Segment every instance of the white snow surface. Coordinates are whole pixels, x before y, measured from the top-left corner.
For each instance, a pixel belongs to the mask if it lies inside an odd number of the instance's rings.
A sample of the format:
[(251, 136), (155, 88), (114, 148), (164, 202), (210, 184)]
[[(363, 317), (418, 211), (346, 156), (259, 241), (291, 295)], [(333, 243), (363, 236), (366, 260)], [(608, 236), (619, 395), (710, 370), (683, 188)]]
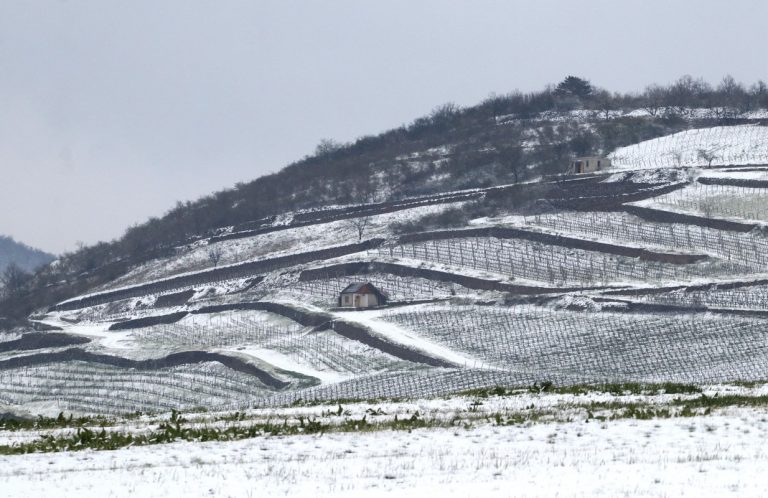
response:
[(642, 169), (668, 167), (694, 167), (768, 164), (768, 127), (755, 125), (740, 125), (693, 129), (619, 148), (610, 154), (614, 169)]
[(479, 425), (470, 429), (456, 428), (257, 438), (233, 442), (179, 443), (157, 446), (127, 448), (114, 451), (38, 454), (4, 457), (0, 472), (3, 494), (6, 498), (38, 496), (77, 496), (81, 498), (201, 496), (244, 497), (258, 496), (329, 497), (390, 496), (407, 497), (536, 496), (718, 496), (761, 497), (768, 489), (764, 476), (768, 455), (764, 442), (768, 429), (764, 409), (739, 408), (704, 417), (600, 422), (579, 420), (563, 423), (507, 426)]
[(394, 343), (402, 345), (426, 353), (430, 355), (462, 366), (469, 365), (486, 366), (480, 360), (459, 354), (450, 349), (427, 340), (410, 331), (391, 323), (379, 319), (387, 310), (373, 310), (371, 311), (360, 311), (336, 312), (335, 315), (349, 322), (354, 322), (366, 326), (379, 335)]
[[(316, 378), (325, 383), (339, 382), (347, 379), (352, 376), (348, 374), (343, 374), (328, 370), (320, 370), (307, 365), (305, 363), (297, 361), (289, 356), (268, 348), (246, 347), (241, 347), (236, 350), (240, 354), (244, 354), (266, 362), (276, 368), (289, 371)], [(227, 353), (227, 350), (221, 350), (222, 353)]]
[(744, 180), (755, 180), (768, 181), (768, 168), (764, 169), (758, 169), (751, 171), (735, 171), (711, 169), (703, 170), (699, 172), (698, 176), (704, 178), (718, 178)]
[(687, 187), (656, 197), (632, 203), (631, 204), (686, 214), (739, 222), (764, 223), (768, 222), (768, 189), (722, 185), (705, 185), (694, 181)]
[[(286, 229), (238, 239), (226, 240), (213, 243), (221, 252), (220, 268), (246, 262), (323, 249), (356, 242), (358, 238), (356, 228), (347, 220), (335, 221)], [(198, 244), (183, 249), (181, 254), (172, 257), (156, 259), (140, 265), (124, 276), (113, 281), (101, 290), (111, 290), (127, 288), (150, 281), (157, 281), (176, 276), (192, 274), (213, 269), (213, 266), (209, 259), (210, 244)], [(416, 207), (370, 217), (364, 232), (364, 239), (390, 236), (388, 226), (392, 223), (417, 219), (428, 214), (441, 212), (447, 209), (461, 207), (465, 201)]]

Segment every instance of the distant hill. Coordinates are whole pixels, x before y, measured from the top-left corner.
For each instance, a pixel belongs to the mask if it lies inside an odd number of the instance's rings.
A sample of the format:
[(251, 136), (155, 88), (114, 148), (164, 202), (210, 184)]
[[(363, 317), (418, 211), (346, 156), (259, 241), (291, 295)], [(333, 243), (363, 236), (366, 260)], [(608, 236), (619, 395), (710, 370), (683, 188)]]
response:
[(32, 248), (9, 237), (0, 235), (0, 273), (9, 265), (14, 263), (18, 266), (26, 271), (31, 272), (44, 265), (54, 260), (54, 256), (38, 249)]
[[(38, 270), (33, 277), (9, 275), (0, 308), (0, 330), (4, 330), (0, 374), (0, 398), (13, 409), (107, 415), (205, 408), (213, 412), (345, 400), (420, 399), (479, 389), (499, 393), (591, 385), (631, 386), (664, 384), (666, 394), (700, 392), (701, 385), (765, 382), (768, 363), (768, 243), (768, 113), (754, 109), (740, 112), (688, 107), (661, 112), (633, 99), (614, 109), (600, 109), (577, 80), (572, 93), (556, 90), (535, 98), (551, 97), (558, 108), (521, 114), (518, 96), (503, 97), (492, 110), (443, 108), (419, 124), (343, 147), (326, 142), (318, 153), (276, 173), (173, 209), (168, 215), (131, 228), (121, 240), (81, 248)], [(610, 157), (611, 165), (583, 175), (568, 172), (572, 158), (586, 154)], [(349, 288), (357, 288), (351, 303), (339, 298)], [(375, 295), (376, 307), (359, 308)]]
[[(350, 215), (356, 209), (369, 212), (391, 212), (394, 205), (425, 196), (519, 184), (520, 188), (505, 190), (504, 202), (518, 205), (535, 204), (537, 209), (550, 210), (547, 197), (557, 197), (546, 183), (533, 187), (529, 184), (564, 173), (573, 157), (611, 154), (617, 165), (631, 169), (638, 161), (644, 169), (670, 163), (678, 167), (700, 160), (712, 165), (751, 158), (747, 164), (755, 165), (762, 150), (722, 149), (720, 130), (730, 130), (737, 125), (754, 125), (739, 130), (738, 142), (753, 140), (751, 133), (768, 124), (768, 87), (761, 81), (747, 88), (727, 76), (717, 88), (686, 75), (668, 86), (653, 85), (642, 92), (620, 94), (592, 86), (590, 82), (570, 75), (556, 86), (551, 85), (538, 92), (493, 95), (474, 106), (462, 107), (447, 103), (405, 125), (344, 144), (330, 139), (322, 140), (314, 154), (298, 159), (279, 171), (193, 201), (181, 202), (164, 214), (128, 228), (122, 238), (85, 247), (61, 256), (59, 264), (37, 272), (27, 286), (29, 293), (12, 301), (0, 300), (0, 315), (24, 319), (33, 309), (49, 306), (112, 282), (144, 264), (206, 244), (212, 237), (230, 237), (234, 233), (273, 230), (277, 225)], [(405, 221), (435, 228), (461, 225), (468, 212), (457, 210), (432, 214), (438, 218), (426, 223), (411, 219)], [(632, 148), (641, 141), (668, 154), (662, 158), (654, 153), (652, 160), (645, 157), (649, 150)], [(705, 128), (714, 130), (703, 133), (683, 133)], [(679, 151), (678, 141), (688, 148)]]

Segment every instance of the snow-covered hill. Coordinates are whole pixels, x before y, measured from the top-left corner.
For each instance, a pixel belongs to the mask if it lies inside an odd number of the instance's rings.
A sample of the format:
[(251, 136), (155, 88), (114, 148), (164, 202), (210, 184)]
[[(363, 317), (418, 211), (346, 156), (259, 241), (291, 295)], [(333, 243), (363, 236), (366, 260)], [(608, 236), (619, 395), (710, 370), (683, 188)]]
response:
[[(243, 227), (216, 231), (128, 269), (124, 276), (33, 315), (39, 327), (60, 329), (56, 337), (20, 329), (0, 337), (0, 404), (44, 414), (65, 412), (118, 414), (173, 409), (242, 409), (254, 406), (282, 406), (309, 400), (427, 397), (497, 385), (524, 386), (548, 380), (560, 385), (614, 382), (684, 382), (692, 384), (763, 380), (768, 370), (768, 352), (753, 346), (768, 341), (768, 251), (765, 172), (757, 164), (767, 149), (765, 127), (742, 126), (693, 130), (615, 151), (616, 170), (607, 174), (551, 177), (522, 183), (438, 194), (388, 203), (361, 204), (294, 213)], [(369, 282), (388, 295), (391, 303), (374, 311), (338, 309), (339, 292), (353, 282)], [(698, 163), (693, 153), (716, 154), (727, 167)], [(682, 149), (681, 166), (668, 163), (668, 155)], [(629, 168), (632, 163), (647, 166), (640, 175)], [(665, 167), (650, 170), (649, 157)]]
[[(615, 170), (589, 175), (564, 175), (382, 203), (358, 204), (295, 212), (210, 232), (128, 267), (120, 276), (30, 316), (38, 331), (22, 328), (0, 333), (0, 454), (11, 455), (3, 475), (9, 495), (50, 492), (50, 483), (39, 479), (39, 466), (57, 474), (57, 491), (103, 496), (116, 481), (138, 494), (248, 494), (255, 485), (263, 492), (334, 496), (383, 490), (416, 495), (432, 492), (497, 495), (570, 493), (655, 494), (661, 482), (670, 490), (762, 495), (758, 480), (742, 478), (765, 466), (758, 435), (765, 431), (768, 358), (768, 166), (760, 165), (766, 148), (765, 127), (741, 126), (693, 130), (615, 151)], [(389, 297), (388, 304), (371, 309), (339, 308), (339, 293), (353, 282), (369, 282)], [(566, 488), (529, 487), (525, 482), (547, 480), (554, 460), (558, 466), (570, 458)], [(110, 448), (75, 460), (51, 452)], [(632, 474), (630, 480), (605, 479), (612, 471)], [(659, 457), (658, 440), (675, 452)], [(245, 479), (231, 480), (231, 472), (245, 472)]]

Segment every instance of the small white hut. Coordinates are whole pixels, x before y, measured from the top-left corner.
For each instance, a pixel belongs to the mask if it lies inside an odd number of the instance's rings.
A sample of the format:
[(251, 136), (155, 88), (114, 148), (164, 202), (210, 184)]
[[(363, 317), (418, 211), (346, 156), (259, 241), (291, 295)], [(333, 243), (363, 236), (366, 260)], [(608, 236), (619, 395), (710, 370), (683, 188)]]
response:
[(578, 157), (571, 161), (570, 170), (573, 174), (589, 173), (610, 168), (611, 164), (611, 160), (605, 157), (597, 156), (585, 156), (583, 157)]
[(338, 301), (339, 307), (361, 308), (365, 308), (378, 306), (386, 304), (388, 297), (385, 293), (377, 288), (369, 282), (357, 282), (349, 285), (341, 291)]

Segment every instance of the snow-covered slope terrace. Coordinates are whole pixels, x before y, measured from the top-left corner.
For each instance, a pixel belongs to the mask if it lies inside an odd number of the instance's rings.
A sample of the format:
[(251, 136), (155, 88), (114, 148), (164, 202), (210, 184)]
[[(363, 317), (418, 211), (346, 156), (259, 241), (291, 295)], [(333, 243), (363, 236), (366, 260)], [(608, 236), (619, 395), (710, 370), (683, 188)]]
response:
[(672, 167), (692, 167), (754, 165), (768, 164), (768, 126), (743, 125), (741, 126), (724, 126), (689, 130), (617, 149), (609, 156), (612, 160), (614, 168), (625, 169)]
[(258, 276), (259, 273), (312, 261), (333, 258), (370, 249), (383, 243), (383, 239), (371, 239), (360, 243), (301, 253), (226, 266), (200, 272), (191, 273), (100, 293), (91, 294), (59, 303), (51, 308), (51, 311), (60, 311), (71, 310), (149, 294), (169, 291), (207, 283), (239, 278)]

